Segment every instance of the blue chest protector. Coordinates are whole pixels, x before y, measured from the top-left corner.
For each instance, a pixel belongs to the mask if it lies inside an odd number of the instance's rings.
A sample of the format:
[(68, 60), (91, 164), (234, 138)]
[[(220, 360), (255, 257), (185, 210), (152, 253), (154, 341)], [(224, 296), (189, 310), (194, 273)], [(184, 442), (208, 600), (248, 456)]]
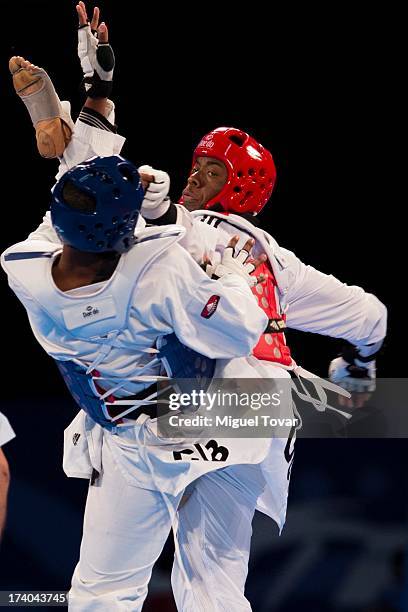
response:
[[(178, 392), (190, 394), (194, 390), (207, 389), (214, 375), (215, 367), (215, 360), (206, 357), (187, 347), (180, 342), (175, 334), (160, 338), (159, 344), (160, 348), (157, 357), (162, 363), (171, 382), (172, 379), (177, 381), (176, 386)], [(115, 423), (109, 414), (109, 410), (104, 401), (97, 396), (93, 390), (93, 381), (91, 373), (87, 374), (85, 369), (72, 361), (56, 361), (59, 370), (72, 396), (80, 407), (96, 422), (106, 429), (111, 430), (115, 427)]]
[(175, 334), (171, 334), (160, 339), (158, 343), (159, 352), (158, 356), (166, 370), (168, 376), (172, 379), (177, 379), (177, 387), (181, 393), (189, 393), (198, 387), (204, 390), (208, 388), (210, 382), (214, 375), (216, 360), (207, 357), (187, 347), (179, 341)]
[(72, 361), (56, 361), (57, 366), (73, 398), (82, 410), (83, 410), (97, 423), (108, 430), (112, 430), (115, 426), (115, 424), (108, 415), (105, 402), (95, 395), (91, 387), (92, 382), (92, 378), (91, 374), (87, 374), (85, 369)]
[[(93, 320), (72, 317), (65, 319), (66, 313), (70, 314), (72, 306), (81, 312), (89, 303), (89, 298), (84, 299), (84, 304), (56, 291), (48, 280), (50, 261), (54, 251), (60, 250), (60, 246), (38, 241), (12, 247), (5, 253), (4, 260), (8, 273), (18, 281), (41, 307), (44, 314), (40, 331), (46, 334), (49, 327), (62, 329), (63, 334), (69, 333), (72, 337), (93, 343), (100, 347), (100, 355), (88, 369), (78, 361), (56, 360), (59, 369), (71, 394), (80, 407), (96, 422), (107, 429), (113, 429), (118, 418), (117, 408), (121, 409), (125, 402), (116, 397), (101, 397), (105, 394), (94, 383), (95, 370), (107, 357), (115, 337), (126, 327), (130, 301), (139, 276), (155, 259), (183, 235), (179, 228), (171, 226), (167, 228), (145, 230), (137, 245), (121, 258), (122, 266), (113, 286), (112, 282), (92, 300), (92, 305), (98, 307), (102, 313), (108, 307), (107, 316)], [(183, 393), (188, 393), (195, 388), (207, 387), (214, 374), (215, 360), (209, 359), (186, 347), (178, 339), (175, 334), (158, 338), (155, 363), (161, 362), (168, 377), (177, 380), (177, 388)], [(142, 405), (143, 401), (139, 398), (132, 404), (128, 400), (122, 412), (128, 413)], [(109, 411), (109, 405), (117, 401), (116, 416), (112, 417)], [(149, 402), (155, 403), (152, 395)], [(134, 398), (120, 398), (130, 400)]]

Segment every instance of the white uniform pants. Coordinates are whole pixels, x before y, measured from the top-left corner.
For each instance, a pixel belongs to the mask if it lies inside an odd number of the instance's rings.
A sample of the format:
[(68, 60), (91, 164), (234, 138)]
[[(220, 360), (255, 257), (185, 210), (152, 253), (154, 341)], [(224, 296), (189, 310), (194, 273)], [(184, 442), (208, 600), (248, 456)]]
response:
[[(69, 595), (69, 609), (73, 611), (101, 611), (105, 612), (126, 610), (141, 611), (146, 596), (153, 566), (161, 552), (171, 528), (170, 510), (173, 516), (182, 496), (166, 496), (169, 508), (159, 492), (127, 485), (117, 464), (113, 459), (108, 445), (103, 444), (103, 458), (104, 472), (95, 485), (90, 486), (85, 512), (84, 529), (79, 562), (75, 570)], [(253, 465), (227, 467), (201, 477), (188, 487), (189, 499), (179, 510), (175, 522), (180, 554), (175, 556), (172, 577), (173, 588), (179, 612), (247, 611), (251, 609), (243, 593), (247, 574), (251, 533), (251, 524), (258, 496), (264, 486), (262, 472)]]
[[(170, 514), (162, 495), (158, 492), (131, 486), (125, 481), (117, 464), (113, 459), (110, 448), (104, 443), (102, 450), (103, 474), (89, 490), (86, 506), (79, 564), (75, 569), (69, 594), (69, 610), (108, 612), (127, 610), (134, 612), (140, 611), (146, 596), (153, 566), (161, 552), (171, 528)], [(167, 499), (174, 514), (182, 495), (175, 497), (167, 495)]]
[(179, 612), (249, 612), (251, 607), (244, 594), (245, 582), (247, 577), (252, 529), (251, 525), (258, 497), (265, 485), (261, 470), (255, 465), (240, 465), (219, 470), (203, 476), (189, 486), (185, 493), (191, 495), (178, 512), (177, 535), (183, 568), (180, 567), (180, 560), (176, 554), (173, 566), (172, 577), (173, 592)]

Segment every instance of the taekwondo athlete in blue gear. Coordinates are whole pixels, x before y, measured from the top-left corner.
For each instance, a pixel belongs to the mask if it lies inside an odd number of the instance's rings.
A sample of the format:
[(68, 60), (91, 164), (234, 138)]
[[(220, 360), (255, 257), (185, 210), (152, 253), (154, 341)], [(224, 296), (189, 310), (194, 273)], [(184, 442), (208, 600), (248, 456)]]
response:
[[(243, 445), (241, 441), (214, 439), (218, 447), (229, 447), (223, 459), (194, 460), (184, 451), (198, 442), (205, 449), (210, 439), (175, 440), (158, 437), (155, 421), (148, 414), (152, 383), (169, 377), (162, 377), (162, 364), (168, 364), (173, 374), (181, 375), (180, 364), (191, 360), (191, 351), (215, 361), (215, 376), (218, 361), (249, 356), (268, 320), (253, 298), (251, 269), (237, 257), (232, 263), (225, 261), (224, 274), (219, 280), (211, 280), (177, 242), (185, 230), (175, 225), (137, 230), (133, 239), (142, 194), (136, 170), (119, 156), (85, 162), (65, 175), (54, 190), (51, 212), (58, 234), (47, 238), (42, 231), (32, 233), (28, 239), (9, 248), (1, 258), (12, 288), (26, 308), (33, 333), (48, 354), (66, 368), (75, 392), (85, 389), (84, 408), (75, 421), (75, 433), (83, 432), (89, 448), (78, 445), (72, 448), (88, 454), (91, 467), (100, 468), (98, 480), (89, 488), (80, 558), (74, 574), (69, 599), (70, 610), (91, 610), (100, 608), (141, 610), (154, 564), (166, 540), (185, 488), (202, 475), (230, 465), (258, 463), (267, 455), (269, 440)], [(81, 374), (83, 385), (75, 384), (71, 363)], [(176, 544), (179, 566), (183, 566), (184, 551)], [(101, 428), (89, 415), (97, 417), (99, 406), (102, 410)], [(92, 421), (95, 438), (88, 435), (87, 420)], [(109, 195), (119, 203), (113, 216)], [(97, 400), (90, 407), (88, 385)], [(115, 404), (122, 412), (112, 417), (111, 410)], [(177, 340), (165, 343), (158, 341), (173, 335)], [(180, 344), (190, 349), (186, 359)]]

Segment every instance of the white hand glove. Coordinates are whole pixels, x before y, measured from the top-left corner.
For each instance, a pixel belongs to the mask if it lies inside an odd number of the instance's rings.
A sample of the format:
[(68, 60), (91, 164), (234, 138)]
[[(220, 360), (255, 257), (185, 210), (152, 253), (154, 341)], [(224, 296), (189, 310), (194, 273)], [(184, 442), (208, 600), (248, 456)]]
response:
[(252, 263), (245, 263), (249, 257), (250, 253), (242, 248), (235, 257), (233, 247), (226, 247), (223, 254), (221, 261), (218, 265), (214, 265), (208, 264), (206, 267), (206, 273), (212, 278), (220, 278), (229, 274), (234, 274), (238, 275), (244, 279), (251, 288), (257, 284), (258, 280), (255, 276), (250, 276), (255, 269), (255, 265)]
[(112, 81), (115, 62), (115, 58), (113, 50), (109, 43), (100, 43), (96, 34), (92, 33), (90, 25), (89, 24), (78, 29), (78, 55), (86, 82), (85, 86), (88, 91), (93, 84), (89, 82), (96, 73), (101, 81), (110, 82)]
[(376, 364), (375, 360), (366, 363), (362, 362), (355, 358), (354, 363), (350, 364), (343, 357), (339, 357), (331, 361), (329, 368), (329, 377), (331, 381), (338, 384), (350, 392), (365, 392), (370, 393), (375, 391), (376, 387)]
[(144, 199), (142, 203), (142, 215), (149, 219), (155, 219), (163, 215), (168, 210), (170, 203), (168, 196), (170, 185), (170, 177), (166, 172), (154, 169), (154, 168), (148, 165), (144, 165), (138, 168), (139, 174), (148, 174), (154, 176), (154, 181), (149, 183), (149, 185), (146, 190)]

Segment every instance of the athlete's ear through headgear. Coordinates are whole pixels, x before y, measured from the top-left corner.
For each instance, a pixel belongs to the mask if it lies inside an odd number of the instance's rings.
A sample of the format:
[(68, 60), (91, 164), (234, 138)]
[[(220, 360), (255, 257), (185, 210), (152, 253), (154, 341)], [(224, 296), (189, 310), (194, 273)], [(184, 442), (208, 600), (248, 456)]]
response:
[(95, 157), (69, 170), (58, 182), (52, 190), (51, 213), (52, 222), (61, 242), (82, 251), (100, 253), (111, 251), (124, 252), (134, 244), (134, 233), (144, 195), (138, 171), (132, 163), (119, 156), (104, 157)]
[(193, 167), (198, 157), (212, 157), (224, 162), (229, 175), (226, 184), (218, 195), (205, 204), (205, 208), (210, 209), (218, 204), (226, 212), (257, 214), (261, 211), (271, 196), (276, 180), (276, 170), (272, 154), (247, 133), (235, 128), (219, 127), (205, 136), (194, 151), (193, 162)]

